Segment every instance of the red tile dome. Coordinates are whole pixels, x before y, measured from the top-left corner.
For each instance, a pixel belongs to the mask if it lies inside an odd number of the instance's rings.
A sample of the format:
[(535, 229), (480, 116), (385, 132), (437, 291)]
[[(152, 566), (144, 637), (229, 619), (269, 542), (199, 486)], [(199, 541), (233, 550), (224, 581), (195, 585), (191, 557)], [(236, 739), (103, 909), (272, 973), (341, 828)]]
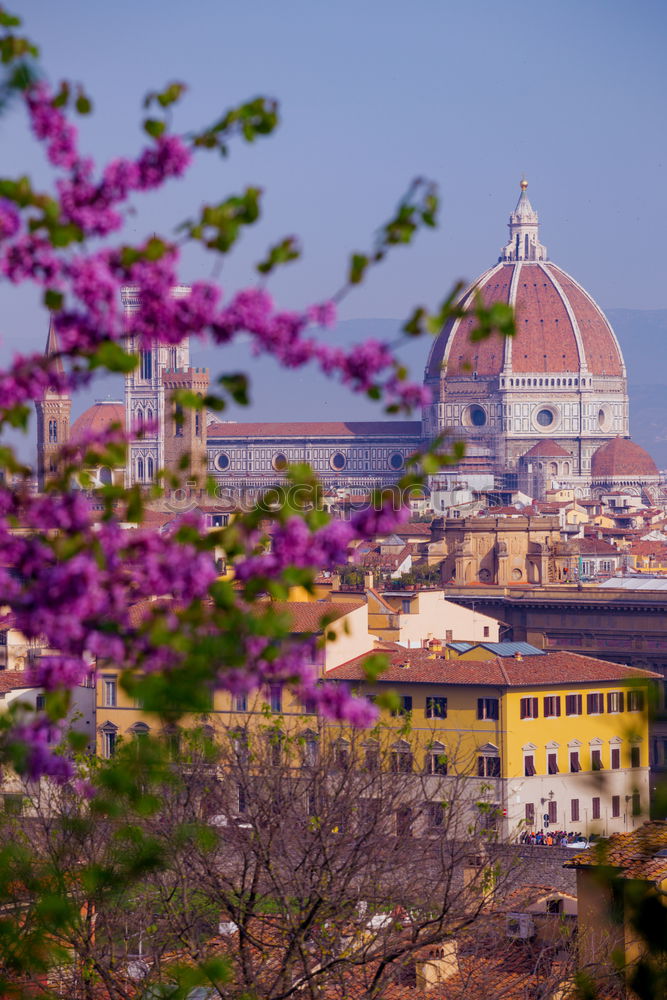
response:
[(639, 445), (629, 439), (617, 437), (605, 443), (594, 452), (591, 461), (591, 471), (593, 479), (606, 481), (619, 478), (640, 480), (647, 478), (657, 478), (659, 474), (654, 461), (648, 452)]
[(125, 428), (125, 407), (123, 403), (118, 401), (96, 401), (93, 405), (83, 412), (73, 423), (70, 433), (70, 441), (75, 443), (89, 433), (99, 433), (105, 430), (113, 423), (120, 424), (123, 429)]
[(463, 306), (471, 306), (477, 295), (486, 307), (496, 302), (513, 305), (516, 318), (516, 337), (503, 339), (498, 334), (476, 343), (470, 343), (470, 334), (476, 325), (473, 317), (456, 318), (447, 323), (433, 345), (426, 369), (426, 379), (437, 378), (443, 371), (450, 375), (476, 374), (483, 377), (505, 374), (580, 374), (625, 377), (625, 370), (620, 348), (610, 324), (597, 304), (575, 280), (554, 264), (545, 260), (513, 260), (501, 262), (481, 275), (466, 291), (460, 301)]

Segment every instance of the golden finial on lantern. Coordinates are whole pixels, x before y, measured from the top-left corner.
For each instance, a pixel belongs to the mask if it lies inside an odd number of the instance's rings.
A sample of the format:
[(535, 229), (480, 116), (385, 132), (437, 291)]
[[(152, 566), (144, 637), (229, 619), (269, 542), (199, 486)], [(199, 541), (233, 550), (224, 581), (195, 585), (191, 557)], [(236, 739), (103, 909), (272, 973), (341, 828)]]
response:
[(522, 177), (520, 184), (521, 189), (524, 191), (526, 190), (528, 186), (528, 181), (524, 178), (526, 177)]

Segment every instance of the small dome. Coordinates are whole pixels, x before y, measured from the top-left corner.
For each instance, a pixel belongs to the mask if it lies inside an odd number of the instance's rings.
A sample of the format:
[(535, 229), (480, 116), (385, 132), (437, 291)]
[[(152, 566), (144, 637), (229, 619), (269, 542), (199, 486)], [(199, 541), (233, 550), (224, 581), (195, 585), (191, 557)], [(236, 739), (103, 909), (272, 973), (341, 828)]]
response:
[(119, 424), (125, 430), (125, 405), (119, 401), (96, 401), (93, 405), (84, 411), (73, 423), (70, 433), (70, 441), (76, 443), (86, 435), (93, 433), (101, 433), (114, 423)]
[(558, 442), (551, 440), (544, 440), (537, 443), (522, 456), (523, 459), (537, 457), (547, 457), (572, 458), (572, 454), (559, 445)]
[(613, 478), (634, 479), (657, 478), (659, 474), (654, 461), (648, 452), (644, 448), (628, 439), (617, 437), (605, 443), (594, 452), (591, 461), (591, 471), (593, 479), (606, 481)]

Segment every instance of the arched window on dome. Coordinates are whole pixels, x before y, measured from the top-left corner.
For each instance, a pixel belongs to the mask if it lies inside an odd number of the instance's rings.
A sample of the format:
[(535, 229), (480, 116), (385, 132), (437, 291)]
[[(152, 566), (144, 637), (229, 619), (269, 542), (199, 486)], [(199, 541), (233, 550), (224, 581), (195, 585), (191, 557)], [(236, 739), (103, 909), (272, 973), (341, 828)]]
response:
[(137, 478), (140, 482), (144, 480), (144, 463), (143, 458), (139, 457), (137, 460)]
[(574, 385), (577, 386), (578, 386), (578, 378), (575, 378), (574, 381)]
[(563, 475), (567, 476), (570, 475), (570, 463), (566, 461), (566, 462), (563, 463)]
[(540, 378), (539, 381), (539, 386), (542, 386), (543, 384), (543, 379)]
[(154, 465), (152, 457), (148, 457), (147, 462), (147, 479), (152, 482), (154, 477)]
[(559, 388), (561, 384), (561, 380), (559, 377), (556, 381), (556, 384)]

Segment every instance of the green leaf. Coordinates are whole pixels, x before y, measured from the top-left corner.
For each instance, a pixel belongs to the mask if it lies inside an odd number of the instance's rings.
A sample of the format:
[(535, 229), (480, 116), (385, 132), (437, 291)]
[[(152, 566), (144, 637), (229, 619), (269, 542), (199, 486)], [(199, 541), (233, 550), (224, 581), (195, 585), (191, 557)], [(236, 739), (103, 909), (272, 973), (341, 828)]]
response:
[(348, 276), (349, 283), (353, 285), (359, 284), (363, 279), (369, 263), (369, 257), (363, 254), (353, 254), (350, 261)]
[(82, 90), (80, 90), (76, 100), (75, 105), (77, 112), (82, 115), (90, 114), (92, 110), (92, 102)]
[(246, 406), (250, 404), (249, 391), (249, 379), (245, 374), (240, 372), (222, 375), (218, 378), (218, 382), (227, 391), (234, 401), (240, 405)]
[(44, 294), (43, 300), (46, 307), (51, 310), (59, 310), (62, 306), (64, 299), (64, 294), (53, 289), (47, 289)]
[(166, 126), (165, 122), (158, 119), (151, 118), (144, 120), (143, 125), (144, 131), (153, 138), (157, 138), (165, 132)]
[(113, 372), (128, 373), (134, 370), (138, 363), (138, 356), (129, 354), (119, 344), (114, 341), (105, 341), (90, 358), (89, 362), (91, 369), (103, 367)]
[(363, 661), (362, 668), (365, 679), (370, 682), (374, 682), (387, 670), (389, 665), (387, 656), (383, 654), (372, 654)]

